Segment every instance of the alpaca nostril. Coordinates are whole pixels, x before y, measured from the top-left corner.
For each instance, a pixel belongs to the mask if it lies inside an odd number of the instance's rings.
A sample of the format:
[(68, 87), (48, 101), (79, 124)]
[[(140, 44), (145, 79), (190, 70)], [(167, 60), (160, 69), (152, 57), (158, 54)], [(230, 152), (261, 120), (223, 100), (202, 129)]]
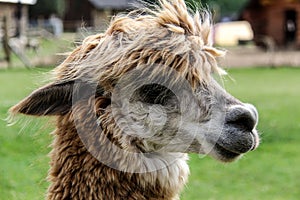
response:
[(243, 128), (249, 131), (252, 131), (255, 127), (258, 119), (258, 115), (256, 110), (254, 106), (250, 104), (246, 104), (243, 106), (234, 106), (230, 108), (228, 113), (226, 115), (225, 121), (228, 125), (229, 124), (242, 128)]
[(258, 122), (258, 112), (256, 108), (256, 107), (251, 104), (246, 104), (248, 103), (244, 104), (247, 109), (249, 109), (249, 110), (255, 119), (256, 123)]

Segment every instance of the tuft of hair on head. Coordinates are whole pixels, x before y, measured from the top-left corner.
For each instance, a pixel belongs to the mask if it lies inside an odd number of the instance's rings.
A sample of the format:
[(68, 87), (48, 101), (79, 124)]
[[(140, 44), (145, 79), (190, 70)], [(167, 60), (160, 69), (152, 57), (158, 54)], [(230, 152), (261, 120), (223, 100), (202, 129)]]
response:
[[(146, 9), (148, 13), (149, 13), (155, 16), (158, 23), (164, 27), (166, 27), (173, 32), (180, 34), (184, 34), (198, 39), (199, 40), (197, 43), (199, 47), (211, 54), (214, 57), (222, 57), (227, 53), (223, 50), (213, 47), (213, 42), (212, 33), (213, 25), (212, 14), (208, 8), (203, 7), (201, 3), (197, 4), (192, 8), (188, 7), (187, 6), (184, 0), (158, 0), (158, 6), (151, 6), (152, 9)], [(220, 74), (227, 74), (221, 69), (215, 68), (216, 72), (220, 72)]]
[(159, 6), (154, 10), (150, 11), (156, 18), (159, 24), (167, 28), (174, 33), (183, 34), (200, 49), (205, 55), (210, 66), (210, 71), (215, 73), (221, 76), (227, 74), (226, 71), (219, 67), (217, 61), (217, 57), (225, 57), (226, 51), (213, 47), (213, 41), (212, 34), (213, 24), (212, 15), (210, 11), (206, 8), (194, 8), (194, 11), (188, 8), (183, 0), (159, 0)]
[[(211, 14), (207, 9), (203, 8), (193, 11), (186, 6), (184, 0), (158, 0), (158, 4), (154, 4), (144, 3), (145, 7), (134, 10), (126, 15), (122, 14), (115, 16), (112, 20), (107, 30), (103, 33), (87, 37), (80, 46), (75, 49), (61, 65), (56, 68), (54, 72), (56, 80), (61, 80), (63, 79), (72, 80), (77, 78), (83, 74), (88, 75), (94, 80), (101, 80), (103, 84), (111, 85), (112, 81), (117, 81), (127, 72), (142, 65), (161, 64), (172, 64), (174, 69), (178, 70), (183, 77), (187, 77), (192, 80), (205, 82), (212, 72), (221, 75), (227, 74), (224, 70), (218, 66), (217, 58), (225, 56), (225, 51), (213, 47), (212, 30), (212, 21)], [(97, 63), (97, 68), (93, 68), (94, 64)]]

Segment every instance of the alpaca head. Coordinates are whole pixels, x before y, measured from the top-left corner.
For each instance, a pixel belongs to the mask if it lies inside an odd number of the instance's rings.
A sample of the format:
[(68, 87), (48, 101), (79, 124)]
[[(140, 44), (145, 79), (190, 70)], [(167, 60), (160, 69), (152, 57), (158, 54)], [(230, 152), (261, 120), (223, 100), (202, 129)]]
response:
[[(114, 19), (105, 33), (91, 36), (85, 39), (81, 45), (73, 51), (63, 63), (54, 70), (54, 77), (51, 83), (37, 90), (11, 109), (11, 113), (21, 113), (31, 115), (71, 115), (78, 126), (77, 132), (85, 138), (90, 132), (105, 133), (109, 141), (119, 148), (127, 152), (138, 153), (194, 153), (207, 154), (219, 160), (226, 162), (233, 161), (241, 155), (256, 148), (259, 142), (256, 126), (258, 118), (257, 112), (254, 106), (243, 103), (230, 95), (214, 79), (212, 74), (222, 74), (223, 70), (218, 67), (216, 58), (223, 55), (223, 51), (218, 50), (212, 46), (210, 35), (211, 27), (211, 20), (207, 12), (190, 14), (183, 0), (173, 1), (161, 0), (161, 6), (153, 10), (145, 10), (124, 16), (119, 16)], [(87, 126), (94, 123), (98, 126)]]

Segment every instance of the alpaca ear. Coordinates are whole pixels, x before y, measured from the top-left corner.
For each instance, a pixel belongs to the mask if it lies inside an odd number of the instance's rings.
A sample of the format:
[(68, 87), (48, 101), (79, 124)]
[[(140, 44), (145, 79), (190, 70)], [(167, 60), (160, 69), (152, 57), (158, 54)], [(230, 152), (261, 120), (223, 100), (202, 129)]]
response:
[(27, 97), (17, 104), (10, 109), (10, 113), (15, 114), (20, 113), (28, 115), (40, 116), (47, 115), (63, 115), (70, 111), (72, 104), (76, 102), (87, 98), (93, 95), (98, 96), (103, 95), (103, 90), (99, 87), (80, 81), (68, 81), (70, 82), (50, 84), (40, 88), (34, 91)]
[(32, 92), (31, 94), (16, 105), (11, 108), (10, 111), (13, 114), (20, 113), (28, 115), (42, 116), (43, 115), (62, 115), (66, 113), (71, 109), (72, 103), (72, 97), (74, 82), (66, 82), (68, 83), (54, 84), (50, 84), (40, 88)]

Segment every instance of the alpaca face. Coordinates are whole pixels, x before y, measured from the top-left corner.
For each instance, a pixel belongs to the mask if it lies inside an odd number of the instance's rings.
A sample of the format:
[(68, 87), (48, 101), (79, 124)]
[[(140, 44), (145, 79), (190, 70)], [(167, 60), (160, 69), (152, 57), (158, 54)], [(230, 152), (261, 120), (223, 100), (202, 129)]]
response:
[(210, 76), (206, 84), (199, 84), (194, 88), (184, 79), (173, 81), (176, 72), (164, 74), (162, 66), (158, 66), (162, 71), (156, 75), (148, 77), (151, 71), (143, 70), (143, 75), (137, 75), (141, 73), (130, 73), (125, 78), (120, 80), (113, 91), (111, 108), (113, 116), (118, 127), (127, 135), (139, 139), (143, 145), (139, 147), (144, 152), (179, 152), (208, 154), (219, 160), (227, 162), (235, 159), (244, 153), (255, 149), (258, 145), (259, 141), (257, 132), (255, 128), (257, 124), (258, 116), (257, 111), (253, 105), (243, 103), (233, 97), (229, 94)]
[[(207, 13), (190, 15), (183, 0), (173, 1), (161, 0), (161, 6), (151, 11), (147, 10), (143, 13), (135, 13), (115, 18), (106, 32), (88, 37), (66, 59), (63, 63), (54, 70), (53, 82), (37, 90), (11, 109), (11, 113), (22, 113), (32, 115), (56, 115), (72, 117), (78, 132), (82, 139), (89, 135), (94, 136), (83, 141), (87, 149), (107, 149), (114, 151), (113, 156), (122, 151), (121, 157), (127, 156), (131, 153), (154, 154), (150, 156), (133, 155), (136, 159), (153, 157), (153, 155), (173, 153), (193, 153), (208, 154), (219, 160), (228, 162), (257, 147), (259, 142), (258, 135), (256, 129), (258, 115), (254, 106), (240, 102), (225, 91), (213, 78), (212, 73), (220, 74), (224, 71), (217, 66), (217, 57), (222, 56), (223, 52), (213, 47), (210, 36), (211, 26), (211, 21)], [(92, 152), (102, 158), (108, 155), (96, 152)], [(118, 161), (116, 155), (116, 160), (109, 158), (107, 164), (113, 161), (115, 165)], [(133, 167), (128, 163), (128, 169)]]

